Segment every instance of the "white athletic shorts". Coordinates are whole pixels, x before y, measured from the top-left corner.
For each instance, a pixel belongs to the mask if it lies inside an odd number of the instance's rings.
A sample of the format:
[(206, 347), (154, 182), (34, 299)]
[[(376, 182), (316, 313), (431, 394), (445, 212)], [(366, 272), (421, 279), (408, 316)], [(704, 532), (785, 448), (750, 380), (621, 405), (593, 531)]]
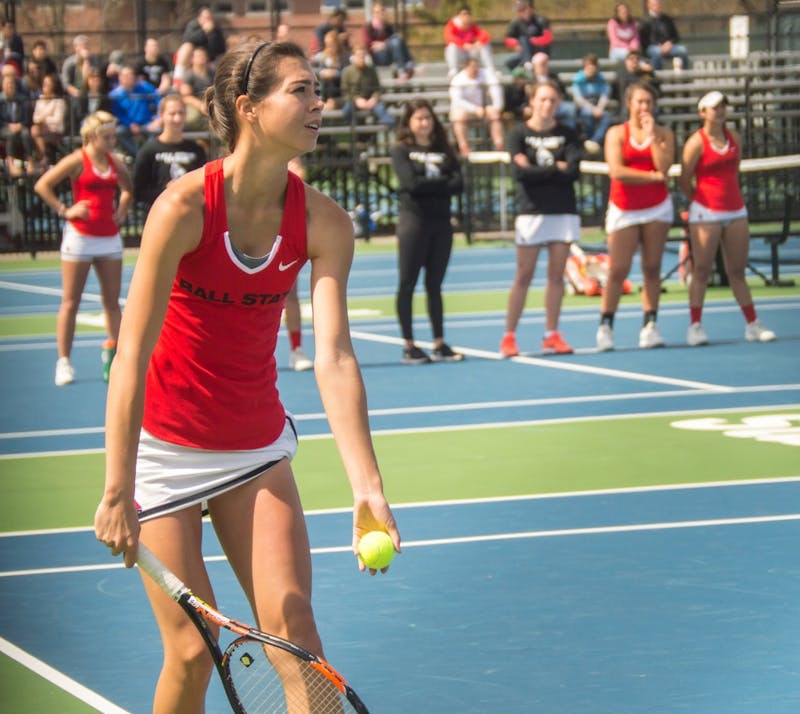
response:
[(616, 206), (613, 202), (609, 201), (606, 215), (605, 230), (607, 234), (629, 227), (654, 222), (663, 222), (671, 225), (674, 220), (674, 214), (672, 197), (668, 196), (662, 203), (644, 209), (632, 210), (623, 210)]
[(580, 217), (575, 214), (523, 214), (517, 216), (515, 220), (515, 243), (519, 246), (535, 246), (558, 242), (570, 243), (579, 241), (580, 235)]
[(174, 512), (217, 496), (257, 477), (285, 458), (291, 461), (297, 451), (298, 439), (293, 419), (288, 413), (283, 433), (271, 444), (260, 449), (232, 451), (207, 450), (177, 445), (160, 440), (142, 429), (140, 435), (135, 478), (135, 499), (140, 522)]
[(739, 219), (748, 217), (748, 212), (746, 206), (734, 211), (716, 211), (708, 208), (696, 201), (692, 201), (689, 208), (689, 223), (720, 223), (725, 227), (734, 221)]
[(123, 244), (120, 234), (104, 237), (87, 236), (79, 232), (70, 222), (66, 221), (64, 226), (60, 251), (62, 261), (85, 262), (90, 262), (95, 259), (121, 259), (123, 255)]

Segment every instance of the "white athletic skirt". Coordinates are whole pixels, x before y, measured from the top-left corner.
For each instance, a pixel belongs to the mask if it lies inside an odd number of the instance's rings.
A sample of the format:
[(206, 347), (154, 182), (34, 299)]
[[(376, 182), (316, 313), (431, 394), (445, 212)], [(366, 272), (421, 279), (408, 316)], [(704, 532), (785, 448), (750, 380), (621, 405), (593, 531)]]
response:
[(671, 225), (674, 220), (674, 215), (672, 197), (668, 196), (664, 201), (654, 206), (643, 209), (633, 210), (624, 210), (616, 206), (613, 202), (609, 201), (606, 215), (605, 230), (607, 234), (629, 227), (654, 222), (663, 222)]
[(284, 458), (291, 460), (296, 453), (298, 442), (297, 433), (292, 417), (287, 413), (286, 423), (283, 431), (276, 441), (265, 447), (252, 450), (227, 451), (207, 450), (177, 445), (160, 440), (142, 429), (138, 449), (135, 484), (135, 499), (140, 522), (174, 512), (217, 496), (259, 476)]
[(720, 223), (725, 227), (735, 220), (748, 217), (748, 212), (746, 206), (734, 211), (716, 211), (708, 208), (696, 201), (692, 201), (689, 208), (689, 223)]
[(523, 214), (517, 216), (515, 220), (515, 243), (519, 246), (534, 246), (557, 242), (571, 243), (580, 240), (580, 217), (575, 214)]
[(90, 262), (95, 259), (121, 259), (123, 255), (123, 244), (120, 234), (104, 237), (87, 236), (79, 232), (70, 222), (66, 221), (64, 226), (60, 251), (62, 261), (85, 262)]

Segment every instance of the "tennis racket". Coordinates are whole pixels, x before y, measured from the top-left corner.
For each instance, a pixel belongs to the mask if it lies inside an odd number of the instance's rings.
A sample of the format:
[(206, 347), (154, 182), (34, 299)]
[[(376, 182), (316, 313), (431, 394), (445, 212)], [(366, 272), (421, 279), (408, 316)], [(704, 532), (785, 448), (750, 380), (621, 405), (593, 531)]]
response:
[[(284, 713), (329, 714), (369, 714), (366, 707), (340, 674), (321, 658), (289, 641), (265, 633), (227, 617), (200, 599), (145, 546), (139, 542), (137, 563), (185, 612), (199, 631), (210, 651), (232, 709), (237, 714), (280, 714)], [(209, 627), (209, 623), (223, 627), (239, 636), (223, 652)]]

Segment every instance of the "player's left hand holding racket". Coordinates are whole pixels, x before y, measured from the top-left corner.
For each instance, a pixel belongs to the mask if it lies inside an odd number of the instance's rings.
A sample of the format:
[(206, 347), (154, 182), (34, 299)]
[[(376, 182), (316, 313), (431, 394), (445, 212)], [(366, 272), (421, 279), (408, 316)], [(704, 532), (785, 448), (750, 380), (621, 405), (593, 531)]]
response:
[[(201, 634), (210, 651), (233, 711), (239, 714), (279, 714), (283, 713), (326, 714), (368, 714), (368, 710), (342, 676), (321, 658), (289, 641), (262, 632), (225, 616), (194, 595), (181, 580), (162, 564), (150, 550), (139, 542), (137, 560), (138, 566), (181, 606)], [(207, 623), (223, 627), (240, 636), (222, 652)]]

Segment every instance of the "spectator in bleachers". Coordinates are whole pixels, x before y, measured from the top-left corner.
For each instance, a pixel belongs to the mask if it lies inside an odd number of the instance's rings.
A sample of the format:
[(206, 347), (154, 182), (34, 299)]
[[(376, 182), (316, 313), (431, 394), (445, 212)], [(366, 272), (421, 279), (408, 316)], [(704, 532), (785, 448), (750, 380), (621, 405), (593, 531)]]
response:
[(485, 71), (495, 74), (496, 70), (489, 32), (474, 22), (471, 8), (467, 5), (462, 5), (454, 16), (449, 19), (444, 28), (445, 58), (448, 68), (448, 78), (452, 79), (465, 65), (468, 58), (472, 57), (477, 58)]
[(690, 323), (687, 334), (687, 343), (691, 346), (707, 345), (708, 339), (701, 322), (703, 306), (709, 279), (718, 250), (722, 247), (726, 271), (733, 294), (745, 318), (745, 339), (750, 342), (768, 342), (776, 340), (776, 334), (759, 322), (745, 274), (747, 265), (750, 239), (747, 207), (742, 196), (738, 176), (741, 157), (741, 139), (737, 133), (726, 128), (727, 97), (719, 91), (711, 91), (703, 96), (697, 104), (704, 125), (686, 140), (683, 150), (679, 187), (690, 203), (688, 219), (692, 261), (691, 281), (689, 285)]
[(598, 59), (595, 54), (589, 53), (583, 59), (583, 68), (577, 72), (573, 79), (572, 86), (572, 94), (582, 126), (585, 138), (584, 149), (589, 154), (599, 154), (607, 131), (611, 123), (611, 115), (607, 108), (611, 95), (611, 87), (602, 74), (598, 69)]
[(49, 74), (58, 74), (58, 68), (54, 60), (49, 56), (47, 44), (44, 40), (40, 39), (34, 42), (31, 48), (31, 58), (41, 67), (42, 76)]
[(204, 5), (199, 7), (196, 17), (188, 22), (183, 33), (182, 42), (175, 55), (174, 78), (175, 84), (182, 82), (185, 74), (190, 68), (192, 55), (192, 50), (196, 47), (204, 47), (207, 51), (209, 64), (213, 68), (218, 60), (227, 50), (226, 36), (219, 26), (210, 7)]
[(524, 66), (517, 65), (511, 72), (511, 81), (507, 83), (503, 84), (504, 98), (504, 105), (503, 118), (507, 121), (521, 121), (527, 118), (527, 113), (529, 109), (529, 89), (531, 81), (531, 76)]
[[(406, 364), (422, 364), (434, 361), (460, 362), (464, 357), (444, 343), (444, 312), (441, 288), (446, 272), (452, 248), (451, 199), (462, 191), (463, 183), (459, 160), (448, 140), (446, 131), (426, 99), (413, 99), (405, 105), (397, 132), (397, 142), (392, 149), (392, 163), (397, 176), (399, 205), (397, 227), (399, 279), (396, 300), (396, 308), (404, 343), (402, 361)], [(425, 289), (433, 339), (433, 349), (430, 356), (414, 343), (412, 308), (414, 292), (420, 273), (425, 270)]]
[(214, 73), (210, 65), (208, 53), (205, 47), (199, 46), (192, 49), (190, 68), (185, 74), (179, 90), (187, 109), (186, 128), (190, 131), (205, 131), (208, 127), (207, 105), (204, 99), (206, 90), (213, 85)]
[(112, 112), (117, 120), (117, 131), (120, 147), (130, 156), (135, 156), (139, 147), (149, 136), (160, 129), (160, 118), (156, 113), (159, 96), (154, 85), (137, 79), (133, 66), (127, 65), (122, 68), (119, 77), (119, 86), (109, 93), (112, 105)]
[(532, 0), (515, 0), (514, 7), (517, 16), (510, 22), (505, 32), (504, 45), (514, 53), (505, 63), (510, 70), (520, 64), (524, 64), (526, 68), (530, 69), (533, 56), (540, 51), (549, 55), (553, 38), (548, 19), (535, 13)]
[(24, 69), (24, 63), (25, 55), (23, 38), (17, 33), (15, 23), (9, 19), (5, 19), (0, 27), (0, 47), (2, 51), (2, 59), (4, 64), (11, 63), (15, 65), (18, 76), (22, 76)]
[(557, 73), (551, 70), (549, 64), (550, 59), (549, 55), (543, 52), (539, 52), (534, 55), (532, 59), (532, 72), (533, 82), (552, 81), (558, 85), (561, 95), (561, 99), (559, 103), (556, 118), (559, 124), (575, 129), (577, 124), (576, 117), (576, 108), (575, 104), (571, 99), (566, 87), (559, 77)]
[(119, 84), (119, 75), (122, 68), (125, 64), (125, 54), (120, 50), (114, 50), (109, 53), (107, 62), (101, 64), (101, 70), (105, 76), (106, 86), (111, 93)]
[(640, 50), (631, 50), (617, 71), (617, 79), (615, 97), (620, 103), (619, 113), (622, 120), (628, 120), (627, 107), (622, 100), (626, 93), (627, 87), (634, 82), (646, 82), (652, 86), (658, 96), (659, 92), (660, 81), (656, 76), (655, 72), (648, 63), (642, 62)]
[(157, 88), (158, 93), (163, 96), (172, 90), (172, 75), (170, 62), (160, 51), (160, 44), (156, 38), (151, 37), (146, 39), (143, 50), (143, 57), (135, 63), (134, 68), (138, 79), (146, 81)]
[(186, 107), (180, 95), (172, 93), (164, 97), (159, 104), (159, 111), (162, 121), (162, 132), (148, 141), (137, 152), (133, 174), (133, 187), (135, 199), (149, 207), (168, 184), (189, 172), (204, 165), (207, 158), (206, 151), (196, 142), (184, 137), (184, 131), (186, 120)]
[(8, 72), (3, 72), (0, 82), (0, 137), (5, 143), (6, 166), (11, 176), (19, 176), (25, 173), (26, 164), (33, 154), (33, 145), (30, 132), (32, 121), (31, 103), (28, 97), (20, 92), (18, 80), (10, 68)]
[(414, 73), (414, 61), (405, 40), (392, 24), (386, 21), (386, 11), (382, 2), (373, 2), (370, 20), (363, 26), (363, 40), (375, 66), (384, 67), (393, 66), (395, 75), (400, 79), (409, 79)]
[(60, 77), (63, 88), (70, 97), (78, 97), (83, 86), (85, 78), (88, 74), (91, 68), (95, 66), (89, 48), (89, 38), (85, 35), (77, 35), (73, 40), (73, 53), (64, 59), (62, 64)]
[(314, 36), (310, 50), (311, 56), (322, 50), (324, 46), (324, 39), (328, 32), (333, 31), (337, 33), (341, 45), (347, 54), (349, 60), (352, 50), (349, 34), (346, 24), (347, 18), (347, 13), (345, 7), (336, 7), (328, 20), (314, 27)]
[(472, 151), (469, 139), (469, 123), (479, 121), (488, 124), (489, 132), (494, 148), (499, 151), (504, 150), (504, 136), (502, 118), (504, 94), (495, 72), (482, 68), (477, 57), (469, 57), (463, 69), (452, 78), (449, 85), (450, 103), (450, 118), (460, 154), (466, 156)]
[(105, 77), (98, 68), (93, 67), (89, 70), (78, 96), (70, 101), (71, 119), (71, 126), (70, 133), (77, 133), (83, 121), (86, 117), (99, 111), (112, 113), (112, 103), (106, 88)]
[(368, 64), (368, 53), (365, 47), (359, 47), (354, 50), (351, 64), (344, 68), (341, 79), (342, 95), (344, 99), (343, 111), (346, 119), (350, 121), (355, 121), (357, 111), (370, 112), (380, 123), (390, 127), (394, 125), (395, 120), (381, 100), (382, 87), (376, 69)]
[(647, 14), (639, 24), (639, 29), (641, 44), (647, 55), (653, 69), (657, 70), (662, 68), (663, 58), (670, 58), (680, 63), (681, 69), (688, 69), (689, 65), (688, 51), (684, 45), (680, 44), (680, 37), (674, 21), (671, 17), (661, 11), (661, 0), (647, 0)]
[(40, 95), (42, 88), (42, 83), (45, 75), (42, 72), (41, 65), (32, 59), (26, 61), (26, 69), (20, 80), (21, 88), (24, 94), (32, 100), (36, 99)]
[(622, 62), (632, 50), (639, 51), (641, 47), (638, 25), (631, 12), (628, 2), (619, 2), (615, 7), (615, 15), (608, 20), (606, 30), (609, 43), (609, 58), (615, 61)]
[(312, 59), (312, 66), (318, 74), (320, 95), (324, 102), (327, 109), (335, 109), (341, 102), (342, 89), (341, 84), (342, 72), (349, 62), (349, 54), (341, 43), (341, 35), (335, 30), (331, 30), (324, 37), (322, 50), (314, 55)]
[(655, 118), (656, 96), (652, 87), (645, 83), (634, 83), (628, 87), (624, 100), (628, 108), (630, 120), (609, 129), (605, 143), (605, 156), (611, 181), (605, 226), (610, 263), (607, 282), (601, 297), (601, 318), (596, 337), (598, 351), (614, 350), (613, 324), (624, 282), (630, 271), (634, 254), (639, 247), (643, 285), (642, 292), (643, 326), (639, 334), (639, 347), (649, 349), (665, 345), (656, 324), (661, 290), (660, 269), (669, 228), (673, 221), (673, 203), (668, 187), (668, 172), (674, 156), (675, 144), (673, 132), (668, 128), (658, 125)]
[(505, 145), (511, 157), (511, 168), (515, 183), (518, 214), (515, 220), (516, 270), (508, 300), (504, 335), (500, 344), (500, 352), (505, 358), (520, 354), (515, 334), (522, 314), (541, 248), (546, 248), (548, 256), (547, 278), (545, 290), (545, 330), (541, 345), (544, 354), (566, 354), (574, 352), (558, 330), (564, 287), (564, 272), (571, 244), (580, 239), (580, 218), (578, 214), (574, 182), (579, 178), (582, 150), (577, 133), (572, 129), (560, 125), (556, 118), (560, 93), (559, 85), (549, 80), (535, 84), (531, 92), (529, 119), (510, 128)]
[(36, 150), (35, 157), (39, 169), (45, 170), (50, 164), (56, 163), (57, 149), (63, 140), (68, 116), (67, 111), (68, 107), (57, 75), (51, 74), (45, 77), (42, 84), (42, 92), (34, 103), (32, 119), (31, 134)]

